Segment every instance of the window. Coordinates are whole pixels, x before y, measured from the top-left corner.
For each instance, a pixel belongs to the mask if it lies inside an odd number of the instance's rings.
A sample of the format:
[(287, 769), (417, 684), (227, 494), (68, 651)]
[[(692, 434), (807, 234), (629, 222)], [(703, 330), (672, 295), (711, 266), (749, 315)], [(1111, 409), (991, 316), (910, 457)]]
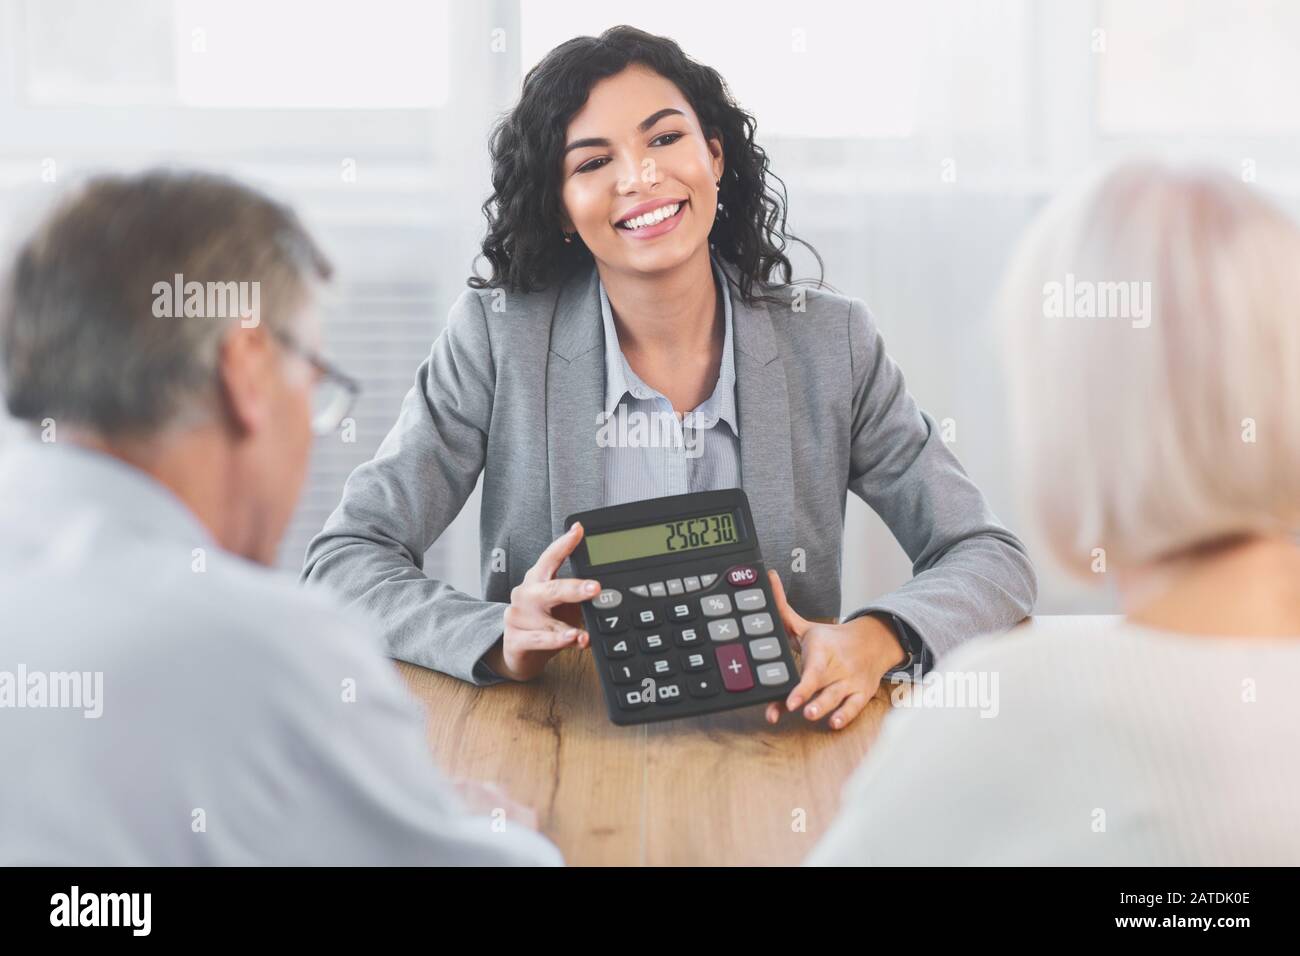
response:
[(1025, 105), (1024, 4), (1018, 0), (975, 4), (901, 3), (878, 0), (851, 2), (761, 0), (740, 6), (674, 0), (648, 5), (637, 0), (558, 4), (524, 0), (521, 5), (522, 57), (525, 71), (554, 46), (577, 35), (594, 35), (621, 22), (673, 37), (689, 55), (719, 70), (742, 106), (758, 117), (761, 136), (824, 139), (852, 138), (881, 139), (907, 138), (933, 127), (979, 130), (1020, 128)]
[(35, 105), (154, 105), (255, 109), (372, 109), (433, 108), (444, 104), (448, 98), (450, 22), (446, 0), (367, 0), (363, 10), (347, 0), (298, 0), (266, 3), (253, 0), (128, 0), (111, 4), (87, 0), (29, 0), (24, 5), (28, 101)]
[(1300, 5), (1284, 0), (1146, 0), (1140, 3), (1107, 0), (1101, 4), (1101, 27), (1104, 31), (1105, 53), (1098, 57), (1097, 115), (1099, 132), (1110, 135), (1157, 134), (1184, 136), (1203, 134), (1294, 135), (1300, 128), (1297, 93), (1300, 89)]

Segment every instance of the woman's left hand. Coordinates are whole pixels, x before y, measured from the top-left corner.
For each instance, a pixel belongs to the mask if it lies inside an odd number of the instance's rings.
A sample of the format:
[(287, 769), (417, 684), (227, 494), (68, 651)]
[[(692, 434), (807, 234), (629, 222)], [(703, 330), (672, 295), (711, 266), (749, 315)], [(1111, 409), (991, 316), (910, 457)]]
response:
[[(785, 700), (785, 709), (792, 712), (802, 708), (805, 719), (818, 720), (830, 715), (830, 726), (838, 730), (847, 726), (858, 716), (875, 693), (885, 672), (903, 662), (908, 656), (890, 627), (875, 617), (866, 615), (842, 624), (826, 624), (807, 621), (789, 606), (780, 578), (774, 570), (768, 570), (771, 586), (783, 623), (792, 639), (802, 650), (802, 678)], [(767, 705), (766, 719), (775, 724), (783, 711), (780, 702)]]

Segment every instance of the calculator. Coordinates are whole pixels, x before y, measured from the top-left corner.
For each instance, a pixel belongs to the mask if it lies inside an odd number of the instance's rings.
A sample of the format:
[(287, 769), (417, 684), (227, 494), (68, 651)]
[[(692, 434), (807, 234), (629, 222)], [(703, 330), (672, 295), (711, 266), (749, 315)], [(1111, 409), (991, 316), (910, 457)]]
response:
[(729, 710), (784, 698), (798, 681), (798, 674), (763, 564), (746, 495), (739, 488), (662, 497), (597, 509), (569, 516), (564, 526), (580, 520), (585, 534), (571, 557), (577, 576), (600, 581), (603, 591), (582, 606), (611, 721), (619, 725), (632, 725)]

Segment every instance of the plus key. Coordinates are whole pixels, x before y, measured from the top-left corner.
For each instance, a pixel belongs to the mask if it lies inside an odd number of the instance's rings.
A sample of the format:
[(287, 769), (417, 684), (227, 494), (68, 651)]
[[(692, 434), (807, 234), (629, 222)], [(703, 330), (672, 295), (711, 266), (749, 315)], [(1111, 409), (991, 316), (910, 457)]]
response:
[(754, 680), (742, 646), (738, 644), (716, 647), (715, 653), (722, 677), (724, 687), (729, 692), (739, 692), (748, 690), (754, 687)]

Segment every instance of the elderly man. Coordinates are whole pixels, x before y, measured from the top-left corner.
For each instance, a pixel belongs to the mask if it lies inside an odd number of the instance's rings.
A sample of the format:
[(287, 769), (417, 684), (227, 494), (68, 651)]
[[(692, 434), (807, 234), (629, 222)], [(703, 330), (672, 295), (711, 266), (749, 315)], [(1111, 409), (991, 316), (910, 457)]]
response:
[(369, 633), (368, 624), (267, 570), (303, 484), (312, 435), (337, 427), (356, 387), (319, 358), (314, 288), (331, 269), (290, 210), (230, 181), (205, 175), (156, 174), (95, 180), (61, 205), (18, 252), (0, 304), (0, 376), (9, 413), (31, 424), (32, 436), (8, 442), (0, 457), (0, 707), (0, 864), (238, 864), (265, 863), (518, 864), (560, 862), (555, 848), (523, 824), (507, 800), (499, 811), (473, 815), (431, 764), (424, 740), (423, 719)]

